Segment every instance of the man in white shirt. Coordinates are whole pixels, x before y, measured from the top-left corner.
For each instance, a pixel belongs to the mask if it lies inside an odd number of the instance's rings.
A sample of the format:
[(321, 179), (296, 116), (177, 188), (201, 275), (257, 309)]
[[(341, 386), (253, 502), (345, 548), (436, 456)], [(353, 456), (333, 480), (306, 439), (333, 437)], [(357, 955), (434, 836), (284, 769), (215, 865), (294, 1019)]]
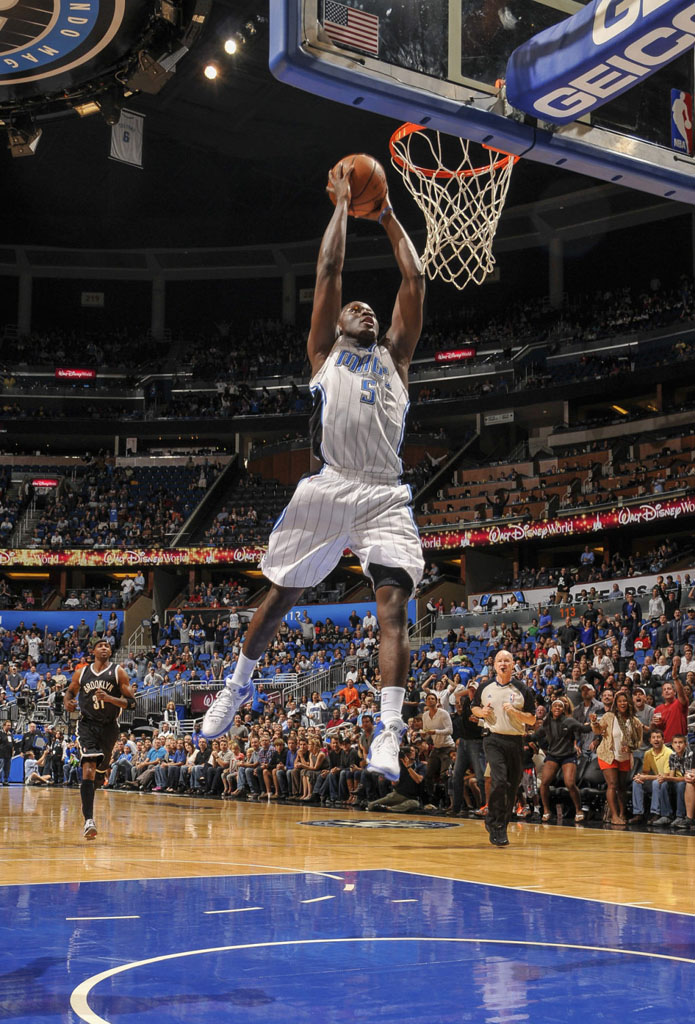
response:
[(303, 639), (306, 641), (313, 641), (314, 637), (314, 629), (313, 622), (308, 615), (307, 610), (305, 609), (299, 623), (302, 631)]
[(652, 675), (662, 681), (670, 674), (671, 668), (665, 656), (661, 655), (655, 667), (654, 667)]
[(363, 628), (365, 632), (370, 628), (377, 629), (377, 620), (375, 616), (371, 610), (368, 610), (362, 621)]
[(429, 804), (433, 804), (435, 787), (438, 781), (445, 778), (451, 763), (452, 757), (455, 752), (455, 745), (452, 737), (453, 725), (449, 713), (440, 706), (437, 695), (431, 691), (426, 697), (422, 731), (425, 738), (432, 742), (433, 746), (428, 759), (424, 784)]
[(367, 661), (370, 657), (370, 653), (369, 649), (365, 646), (364, 641), (361, 641), (359, 647), (357, 648), (356, 655), (358, 661)]
[(695, 672), (695, 659), (693, 656), (693, 648), (691, 644), (686, 644), (684, 647), (684, 652), (681, 660), (680, 671), (681, 676), (685, 676), (690, 672)]

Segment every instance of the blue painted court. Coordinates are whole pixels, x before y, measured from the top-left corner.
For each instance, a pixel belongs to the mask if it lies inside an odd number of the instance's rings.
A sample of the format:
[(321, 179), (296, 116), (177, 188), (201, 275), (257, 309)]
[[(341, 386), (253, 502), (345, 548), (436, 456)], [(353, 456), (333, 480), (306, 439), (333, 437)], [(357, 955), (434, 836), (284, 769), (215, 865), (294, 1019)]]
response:
[(529, 1021), (540, 1024), (564, 1022), (687, 1021), (695, 987), (695, 917), (393, 871), (349, 871), (331, 875), (312, 873), (11, 886), (0, 889), (4, 953), (0, 997), (0, 1020), (35, 1024), (203, 1022), (219, 1018), (230, 1024), (287, 1024), (291, 1022), (406, 1022), (433, 1024), (444, 1021), (498, 1022)]

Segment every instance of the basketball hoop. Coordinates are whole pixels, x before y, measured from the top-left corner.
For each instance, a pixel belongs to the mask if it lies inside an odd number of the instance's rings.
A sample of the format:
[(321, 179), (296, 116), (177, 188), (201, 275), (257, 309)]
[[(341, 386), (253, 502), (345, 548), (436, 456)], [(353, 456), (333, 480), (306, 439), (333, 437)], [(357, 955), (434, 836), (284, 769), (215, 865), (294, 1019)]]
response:
[[(444, 157), (442, 134), (413, 123), (405, 123), (390, 138), (391, 163), (399, 171), (407, 188), (424, 214), (427, 231), (426, 246), (421, 260), (429, 279), (438, 277), (461, 290), (470, 282), (482, 284), (495, 265), (492, 246), (508, 190), (513, 167), (520, 157), (484, 147), (488, 154), (488, 162), (476, 167), (470, 152), (470, 141), (462, 138), (449, 142), (449, 147), (459, 146), (454, 158), (459, 162), (453, 168), (446, 165), (455, 163), (449, 152)], [(418, 154), (418, 146), (424, 157)]]

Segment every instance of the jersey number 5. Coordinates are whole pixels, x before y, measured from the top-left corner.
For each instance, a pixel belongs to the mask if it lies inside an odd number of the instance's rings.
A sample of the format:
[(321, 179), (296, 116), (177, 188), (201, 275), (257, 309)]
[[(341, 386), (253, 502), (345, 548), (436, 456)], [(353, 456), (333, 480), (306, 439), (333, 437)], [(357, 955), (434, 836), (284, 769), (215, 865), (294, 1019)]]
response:
[(364, 378), (362, 381), (362, 394), (360, 398), (360, 401), (366, 404), (375, 404), (375, 393), (376, 381), (370, 378)]

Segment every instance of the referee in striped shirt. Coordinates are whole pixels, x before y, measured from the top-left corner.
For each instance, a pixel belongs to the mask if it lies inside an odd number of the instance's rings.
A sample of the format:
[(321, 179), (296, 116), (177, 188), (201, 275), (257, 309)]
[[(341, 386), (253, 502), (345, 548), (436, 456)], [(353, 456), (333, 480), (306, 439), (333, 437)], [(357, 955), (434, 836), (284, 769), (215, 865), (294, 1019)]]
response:
[(491, 786), (485, 823), (492, 844), (499, 847), (508, 845), (507, 830), (523, 772), (523, 738), (526, 725), (535, 725), (535, 698), (531, 690), (513, 676), (514, 661), (510, 652), (501, 649), (495, 657), (494, 666), (495, 678), (480, 686), (472, 702), (471, 712), (476, 718), (483, 719), (489, 732), (483, 743), (485, 756), (490, 768)]

